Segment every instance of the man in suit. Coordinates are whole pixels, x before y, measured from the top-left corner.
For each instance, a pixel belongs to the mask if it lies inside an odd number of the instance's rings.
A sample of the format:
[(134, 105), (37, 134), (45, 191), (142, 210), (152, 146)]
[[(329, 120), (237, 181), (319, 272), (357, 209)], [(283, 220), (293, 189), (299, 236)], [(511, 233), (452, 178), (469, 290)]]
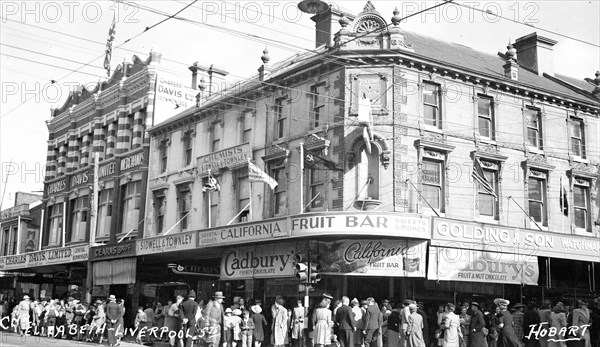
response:
[(108, 342), (109, 346), (116, 346), (116, 334), (117, 330), (123, 328), (118, 326), (118, 320), (122, 313), (121, 307), (116, 303), (116, 299), (115, 295), (109, 295), (109, 302), (106, 308), (106, 319), (108, 334)]
[(471, 309), (472, 313), (470, 322), (469, 327), (470, 334), (469, 335), (469, 343), (468, 347), (479, 347), (487, 345), (486, 338), (482, 329), (485, 327), (485, 323), (484, 318), (479, 305), (477, 302), (471, 302)]
[(407, 321), (406, 338), (406, 345), (409, 347), (426, 347), (423, 335), (423, 317), (417, 313), (417, 304), (412, 302), (409, 306), (409, 316)]
[(222, 291), (216, 291), (212, 300), (206, 305), (203, 311), (202, 320), (203, 320), (202, 329), (200, 336), (208, 347), (217, 347), (220, 340), (224, 314), (223, 301), (224, 297)]
[(574, 310), (573, 311), (573, 317), (572, 326), (580, 327), (576, 334), (580, 339), (580, 345), (584, 347), (591, 347), (591, 338), (589, 328), (591, 322), (590, 318), (590, 311), (587, 302), (578, 299), (579, 308)]
[(354, 332), (356, 328), (354, 317), (354, 312), (353, 314), (352, 309), (349, 305), (351, 300), (346, 296), (342, 296), (342, 306), (338, 308), (335, 317), (335, 322), (338, 327), (338, 339), (341, 347), (353, 347), (354, 343), (353, 338)]
[(195, 300), (196, 295), (193, 289), (192, 291), (191, 289), (188, 300), (181, 304), (182, 316), (182, 327), (184, 334), (184, 343), (185, 347), (191, 347), (193, 342), (192, 338), (196, 333), (196, 321), (195, 319), (198, 308), (198, 304)]
[(381, 334), (381, 327), (383, 318), (380, 310), (373, 297), (369, 297), (367, 300), (367, 307), (364, 318), (364, 328), (363, 333), (365, 336), (365, 346), (377, 347), (377, 343), (378, 335)]

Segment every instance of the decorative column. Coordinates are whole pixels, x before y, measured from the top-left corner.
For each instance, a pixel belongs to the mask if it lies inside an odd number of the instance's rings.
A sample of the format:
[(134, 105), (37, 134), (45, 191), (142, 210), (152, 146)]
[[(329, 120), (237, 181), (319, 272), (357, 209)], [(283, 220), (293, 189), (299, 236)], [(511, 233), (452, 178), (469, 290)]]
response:
[(105, 149), (106, 132), (104, 128), (101, 120), (96, 119), (94, 126), (93, 143), (93, 153), (99, 153), (99, 159), (102, 160), (105, 158), (106, 148)]
[(117, 134), (116, 153), (119, 154), (126, 152), (130, 150), (131, 132), (132, 126), (131, 121), (132, 117), (129, 117), (126, 110), (119, 111), (117, 130)]
[(66, 144), (62, 144), (59, 148), (58, 161), (58, 175), (63, 175), (66, 173), (67, 155), (67, 146)]
[(57, 176), (57, 154), (58, 152), (54, 145), (54, 141), (50, 140), (46, 142), (48, 143), (47, 150), (46, 169), (46, 173), (45, 180), (49, 180)]
[(107, 131), (106, 152), (106, 157), (109, 158), (114, 157), (116, 150), (116, 139), (117, 141), (116, 135), (117, 123), (115, 122), (111, 122), (113, 123), (108, 124)]
[(145, 110), (140, 110), (135, 113), (133, 121), (132, 132), (131, 136), (133, 137), (132, 142), (132, 149), (140, 147), (143, 143), (144, 139), (144, 124), (146, 120), (146, 114)]
[(68, 137), (68, 149), (67, 168), (67, 172), (71, 172), (77, 169), (79, 162), (79, 146), (77, 142), (77, 133), (75, 129), (70, 129)]
[(81, 153), (80, 164), (82, 167), (88, 165), (90, 161), (90, 147), (91, 143), (92, 135), (88, 134), (83, 137), (83, 140), (81, 149)]

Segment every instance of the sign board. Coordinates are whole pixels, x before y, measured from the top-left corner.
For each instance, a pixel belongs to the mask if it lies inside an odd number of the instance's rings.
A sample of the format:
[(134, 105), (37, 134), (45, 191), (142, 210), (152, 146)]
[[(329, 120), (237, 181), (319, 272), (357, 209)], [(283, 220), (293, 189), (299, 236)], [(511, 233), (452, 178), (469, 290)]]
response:
[(228, 249), (223, 254), (221, 262), (220, 280), (263, 278), (292, 277), (295, 272), (295, 246), (291, 243), (282, 243), (273, 245), (262, 245), (247, 247), (241, 247)]
[(200, 92), (187, 87), (186, 87), (179, 77), (163, 70), (158, 70), (156, 82), (155, 96), (154, 125), (160, 124), (167, 119), (179, 113), (196, 105), (196, 95)]
[(536, 256), (528, 256), (463, 249), (457, 249), (438, 247), (430, 247), (429, 264), (429, 268), (427, 276), (428, 280), (439, 280), (493, 283), (516, 284), (537, 285), (539, 274), (538, 260)]
[(223, 226), (200, 232), (199, 243), (199, 247), (206, 247), (215, 245), (234, 244), (248, 242), (268, 240), (278, 236), (287, 236), (289, 228), (288, 219), (282, 218), (280, 219), (272, 219), (267, 221), (244, 223)]
[(136, 240), (127, 241), (116, 244), (111, 244), (92, 248), (90, 254), (90, 260), (94, 261), (111, 259), (128, 257), (136, 255)]
[(382, 236), (407, 237), (412, 238), (429, 239), (431, 234), (429, 217), (412, 214), (386, 213), (373, 213), (371, 212), (365, 213), (354, 212), (346, 214), (333, 214), (329, 213), (305, 214), (292, 217), (290, 224), (292, 236), (321, 235), (326, 234), (333, 235), (337, 234), (342, 235), (358, 234), (359, 235), (374, 234)]
[(6, 256), (3, 260), (5, 264), (4, 268), (7, 270), (16, 269), (20, 269), (32, 267), (60, 264), (66, 264), (79, 261), (87, 261), (89, 254), (89, 245), (81, 245), (83, 246), (78, 246), (55, 248), (41, 251), (26, 253), (18, 255)]
[(46, 184), (46, 195), (51, 195), (65, 191), (67, 188), (67, 180), (68, 179), (65, 178), (49, 183)]
[(101, 179), (105, 177), (112, 176), (116, 173), (116, 164), (113, 160), (113, 162), (103, 165), (99, 166), (98, 175), (99, 179)]
[(144, 155), (144, 151), (140, 151), (140, 152), (132, 154), (126, 157), (123, 157), (120, 161), (120, 172), (122, 172), (142, 166), (144, 163), (145, 156)]
[(249, 143), (245, 143), (237, 146), (226, 149), (197, 158), (197, 166), (200, 172), (205, 174), (210, 170), (214, 172), (224, 168), (229, 168), (248, 163), (248, 158), (252, 158), (252, 151)]
[(142, 239), (136, 242), (137, 254), (140, 255), (177, 251), (193, 249), (197, 247), (197, 236), (198, 232), (187, 232), (168, 235)]
[(323, 268), (321, 272), (326, 274), (368, 276), (405, 277), (425, 277), (427, 246), (427, 241), (383, 239), (359, 240), (352, 239), (328, 242), (319, 242), (318, 248), (320, 264)]
[(441, 218), (434, 218), (432, 240), (432, 245), (451, 248), (473, 249), (496, 252), (577, 260), (594, 262), (598, 262), (600, 258), (600, 239), (580, 236), (513, 228), (499, 225), (460, 221)]
[(82, 172), (76, 173), (71, 175), (70, 178), (70, 189), (76, 188), (80, 186), (83, 186), (92, 181), (93, 183), (93, 170), (89, 169)]

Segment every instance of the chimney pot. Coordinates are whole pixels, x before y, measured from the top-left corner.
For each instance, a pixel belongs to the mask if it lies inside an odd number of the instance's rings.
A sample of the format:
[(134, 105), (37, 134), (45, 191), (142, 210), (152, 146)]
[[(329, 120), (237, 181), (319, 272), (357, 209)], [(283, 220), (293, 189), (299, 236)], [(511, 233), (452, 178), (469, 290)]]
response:
[(537, 35), (538, 34), (535, 32), (528, 35), (518, 38), (513, 45), (517, 52), (517, 56), (519, 57), (519, 64), (525, 68), (541, 76), (545, 73), (554, 76), (553, 51), (553, 46), (557, 44), (557, 41)]

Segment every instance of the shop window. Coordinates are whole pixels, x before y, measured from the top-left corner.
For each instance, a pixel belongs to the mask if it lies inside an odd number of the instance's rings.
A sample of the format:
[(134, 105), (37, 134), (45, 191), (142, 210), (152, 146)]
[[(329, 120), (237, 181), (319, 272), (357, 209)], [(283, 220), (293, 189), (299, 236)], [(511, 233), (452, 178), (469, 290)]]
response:
[(421, 171), (422, 193), (424, 199), (436, 210), (443, 212), (444, 208), (444, 161), (427, 158), (423, 158), (422, 162)]
[(127, 233), (132, 230), (137, 230), (139, 222), (139, 216), (141, 205), (141, 184), (140, 180), (135, 182), (130, 182), (122, 186), (122, 218), (121, 233)]
[(154, 215), (155, 229), (157, 236), (165, 231), (165, 225), (166, 203), (166, 199), (165, 192), (166, 191), (162, 190), (154, 193)]
[(324, 120), (323, 117), (326, 115), (324, 114), (325, 104), (324, 99), (321, 94), (322, 94), (325, 83), (320, 83), (310, 87), (310, 96), (311, 100), (310, 105), (310, 112), (309, 116), (311, 129), (317, 128), (323, 124)]
[(546, 175), (542, 173), (537, 173), (532, 176), (530, 176), (528, 180), (529, 213), (530, 217), (537, 223), (540, 223), (545, 226), (547, 225), (547, 214)]
[(275, 139), (279, 139), (285, 137), (285, 128), (286, 130), (287, 117), (284, 112), (283, 107), (284, 98), (280, 98), (275, 100), (274, 113), (275, 114), (276, 126)]
[(428, 82), (423, 82), (422, 87), (423, 115), (425, 124), (441, 129), (442, 128), (441, 105), (441, 90), (440, 85)]
[(89, 196), (83, 196), (75, 199), (71, 200), (71, 222), (70, 220), (71, 237), (70, 241), (73, 242), (84, 241), (86, 237), (86, 231), (88, 219), (89, 209)]
[(192, 162), (193, 140), (192, 133), (191, 131), (185, 131), (182, 138), (182, 148), (183, 154), (182, 152), (183, 158), (182, 157), (183, 166), (185, 167), (191, 164)]
[(569, 132), (571, 144), (571, 151), (573, 155), (582, 158), (582, 159), (586, 157), (584, 129), (584, 122), (580, 119), (571, 117), (569, 120)]
[(236, 171), (237, 178), (236, 183), (237, 201), (236, 214), (239, 213), (238, 222), (245, 222), (249, 221), (250, 201), (250, 195), (249, 182), (247, 172), (249, 171), (246, 169)]
[(241, 123), (240, 126), (241, 131), (240, 136), (240, 143), (251, 143), (252, 138), (252, 134), (253, 122), (254, 119), (252, 111), (248, 111), (244, 112), (240, 120)]
[(279, 184), (272, 191), (273, 197), (272, 202), (272, 206), (273, 216), (283, 215), (287, 214), (287, 179), (285, 173), (286, 171), (285, 162), (283, 159), (276, 162), (272, 163), (271, 168), (271, 177)]
[(574, 222), (576, 227), (587, 231), (591, 233), (591, 225), (590, 196), (590, 181), (578, 178), (575, 178), (573, 189)]
[(191, 190), (188, 185), (184, 185), (178, 189), (178, 217), (180, 229), (183, 231), (189, 230), (189, 223), (188, 225), (189, 218), (189, 214), (191, 210), (192, 198)]
[(63, 231), (63, 203), (57, 203), (49, 208), (50, 210), (49, 217), (49, 225), (48, 236), (49, 234), (48, 242), (48, 246), (58, 246), (61, 244), (61, 240)]
[(100, 190), (99, 199), (97, 227), (97, 237), (107, 237), (110, 235), (110, 231), (112, 219), (113, 198), (112, 197), (113, 193), (113, 189), (105, 189), (101, 191)]
[(488, 138), (493, 140), (495, 137), (495, 124), (494, 103), (492, 98), (484, 96), (478, 95), (478, 121), (479, 135), (483, 137)]
[(159, 173), (163, 173), (167, 170), (168, 158), (168, 140), (162, 140), (159, 145), (159, 165), (160, 165), (159, 169)]
[(525, 112), (525, 116), (527, 131), (527, 143), (531, 146), (538, 149), (542, 150), (543, 148), (542, 120), (540, 110), (527, 108)]

